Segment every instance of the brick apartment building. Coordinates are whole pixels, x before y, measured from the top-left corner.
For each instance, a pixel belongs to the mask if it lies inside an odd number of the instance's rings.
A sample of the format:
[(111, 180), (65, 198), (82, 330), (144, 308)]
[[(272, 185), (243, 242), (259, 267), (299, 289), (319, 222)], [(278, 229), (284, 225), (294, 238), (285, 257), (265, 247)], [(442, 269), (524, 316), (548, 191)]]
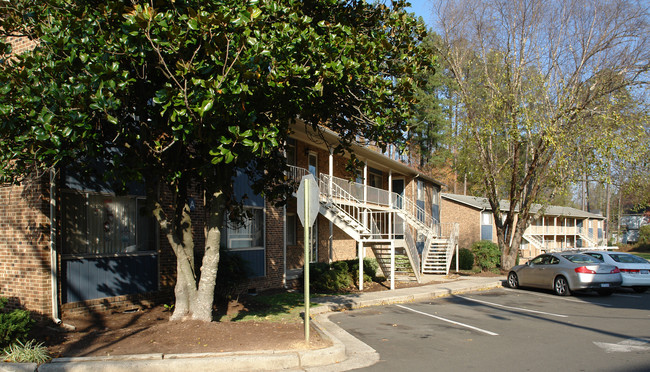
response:
[[(133, 187), (125, 196), (117, 195), (103, 180), (82, 178), (71, 168), (62, 168), (27, 179), (22, 185), (0, 185), (0, 295), (9, 298), (11, 307), (26, 308), (45, 317), (57, 319), (64, 312), (126, 309), (172, 299), (175, 276), (175, 257), (165, 238), (160, 236), (153, 218), (142, 213), (145, 197), (142, 187)], [(325, 131), (324, 141), (316, 141), (308, 125), (297, 123), (286, 154), (291, 165), (287, 175), (297, 181), (310, 172), (319, 181), (321, 206), (313, 231), (311, 262), (325, 262), (373, 256), (378, 259), (386, 276), (398, 277), (395, 263), (390, 261), (390, 251), (409, 257), (411, 266), (409, 275), (419, 277), (422, 256), (435, 241), (450, 240), (441, 236), (438, 201), (441, 184), (402, 162), (366, 146), (357, 145), (351, 150), (366, 164), (354, 181), (344, 168), (348, 160), (327, 150), (337, 141), (335, 134)], [(300, 276), (304, 262), (302, 228), (298, 220), (295, 197), (282, 209), (253, 193), (246, 178), (239, 176), (233, 180), (236, 194), (247, 195), (245, 205), (253, 217), (245, 226), (237, 228), (224, 227), (222, 247), (244, 259), (249, 265), (250, 273), (247, 288), (257, 291), (291, 285)], [(196, 202), (193, 212), (197, 218), (202, 215), (201, 203)], [(194, 236), (203, 237), (202, 228), (198, 222)]]
[[(175, 257), (166, 239), (160, 235), (153, 218), (143, 213), (146, 197), (142, 186), (133, 186), (126, 195), (116, 194), (104, 180), (83, 178), (73, 167), (61, 167), (30, 176), (20, 185), (0, 184), (0, 296), (9, 298), (9, 307), (24, 308), (58, 321), (61, 312), (94, 311), (129, 308), (172, 299), (176, 268)], [(451, 229), (440, 227), (438, 200), (441, 184), (404, 163), (406, 159), (380, 153), (371, 146), (357, 145), (352, 150), (365, 164), (360, 175), (354, 179), (345, 171), (346, 157), (332, 155), (329, 149), (338, 141), (334, 134), (327, 131), (321, 142), (304, 123), (297, 123), (286, 154), (290, 165), (287, 175), (296, 182), (307, 173), (315, 175), (320, 187), (320, 213), (313, 228), (310, 261), (328, 262), (375, 255), (385, 274), (393, 279), (399, 275), (410, 275), (418, 279), (425, 258), (429, 256), (429, 270), (444, 272), (448, 269)], [(244, 259), (249, 265), (248, 289), (260, 290), (286, 286), (299, 277), (305, 260), (295, 198), (281, 209), (251, 191), (247, 178), (238, 175), (233, 181), (236, 194), (246, 195), (245, 206), (253, 217), (245, 226), (237, 228), (224, 227), (221, 247)], [(15, 55), (32, 49), (37, 43), (25, 37), (8, 37)], [(409, 264), (398, 272), (393, 252), (407, 256)], [(195, 197), (193, 219), (204, 215), (199, 197)], [(203, 230), (200, 223), (195, 223), (196, 246), (202, 245)]]
[[(573, 208), (552, 205), (546, 206), (535, 204), (531, 209), (531, 214), (535, 216), (531, 221), (523, 236), (523, 240), (520, 250), (520, 258), (529, 259), (547, 251), (556, 251), (569, 249), (595, 247), (604, 245), (603, 234), (603, 229), (605, 217)], [(463, 248), (469, 248), (472, 243), (481, 240), (489, 240), (497, 244), (496, 228), (493, 219), (491, 206), (486, 198), (443, 193), (441, 197), (441, 222), (459, 222), (459, 246)], [(503, 200), (500, 207), (503, 211), (509, 209), (509, 204)]]

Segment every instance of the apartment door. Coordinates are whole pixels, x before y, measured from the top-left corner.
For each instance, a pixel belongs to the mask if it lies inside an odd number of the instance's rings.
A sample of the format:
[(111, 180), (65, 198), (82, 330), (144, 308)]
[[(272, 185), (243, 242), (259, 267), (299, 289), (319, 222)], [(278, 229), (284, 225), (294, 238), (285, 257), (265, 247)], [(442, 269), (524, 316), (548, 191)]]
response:
[[(405, 188), (405, 183), (404, 179), (397, 178), (392, 180), (392, 192), (399, 195), (398, 200), (393, 201), (396, 208), (401, 209), (403, 205), (404, 192)], [(398, 239), (402, 239), (405, 230), (404, 221), (399, 215), (395, 214), (395, 218), (394, 227), (397, 240)]]
[(397, 194), (401, 197), (397, 199), (396, 204), (395, 204), (397, 208), (402, 208), (402, 200), (404, 196), (404, 179), (393, 179), (392, 182), (392, 191)]

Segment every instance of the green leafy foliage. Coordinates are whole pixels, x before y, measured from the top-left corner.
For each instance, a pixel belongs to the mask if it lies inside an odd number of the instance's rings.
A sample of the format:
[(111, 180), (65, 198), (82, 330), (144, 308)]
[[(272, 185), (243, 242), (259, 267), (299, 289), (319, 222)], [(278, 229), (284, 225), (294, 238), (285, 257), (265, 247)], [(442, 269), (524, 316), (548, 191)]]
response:
[[(464, 248), (460, 248), (458, 252), (458, 261), (460, 270), (472, 270), (474, 263), (474, 255), (470, 249)], [(455, 264), (456, 260), (456, 254), (452, 259), (452, 268)]]
[(490, 241), (486, 240), (482, 240), (473, 243), (470, 248), (473, 255), (476, 263), (481, 269), (485, 271), (494, 269), (498, 267), (500, 263), (501, 257), (501, 252), (498, 245)]
[(334, 293), (345, 289), (351, 286), (353, 282), (352, 275), (346, 262), (344, 261), (339, 261), (331, 264), (325, 263), (314, 263), (310, 264), (310, 286), (313, 291), (317, 293)]
[(640, 246), (650, 248), (650, 225), (645, 225), (640, 227), (639, 232), (639, 239), (638, 243)]
[[(374, 258), (363, 258), (363, 268), (364, 282), (375, 281), (377, 278), (376, 273), (379, 267), (378, 261)], [(358, 285), (359, 271), (359, 263), (358, 259), (345, 260), (349, 268), (349, 271), (351, 275), (354, 282)]]
[[(18, 55), (0, 57), (0, 153), (0, 178), (11, 183), (44, 169), (72, 164), (78, 169), (96, 159), (108, 165), (101, 176), (124, 186), (130, 181), (145, 181), (149, 206), (175, 252), (182, 275), (178, 275), (177, 287), (202, 289), (198, 282), (215, 285), (205, 277), (216, 275), (218, 258), (201, 261), (210, 263), (209, 271), (194, 267), (193, 250), (202, 250), (191, 242), (192, 223), (202, 223), (209, 233), (223, 228), (225, 218), (242, 219), (241, 201), (235, 199), (232, 179), (240, 171), (252, 180), (252, 189), (271, 201), (282, 203), (292, 194), (292, 187), (285, 180), (284, 146), (297, 117), (318, 132), (323, 124), (341, 138), (336, 152), (341, 153), (361, 136), (383, 148), (389, 143), (403, 145), (418, 81), (414, 72), (432, 67), (433, 58), (420, 47), (426, 33), (425, 26), (406, 13), (404, 0), (390, 4), (328, 0), (314, 1), (276, 0), (260, 1), (222, 0), (189, 0), (172, 2), (43, 0), (0, 2), (0, 51), (7, 53), (6, 35), (20, 35), (38, 42), (34, 50)], [(196, 222), (186, 212), (186, 202), (193, 191), (206, 195), (206, 215)], [(170, 212), (159, 199), (161, 189), (170, 191), (172, 203)], [(218, 249), (204, 249), (214, 256)], [(177, 298), (176, 311), (183, 309)]]
[[(351, 260), (331, 262), (331, 264), (318, 262), (310, 264), (310, 285), (312, 290), (317, 293), (336, 293), (350, 288), (354, 283), (358, 284), (359, 270), (359, 263), (358, 259), (351, 259)], [(363, 262), (364, 274), (364, 282), (377, 281), (376, 273), (379, 266), (375, 258), (364, 258)]]
[(29, 312), (25, 310), (15, 309), (9, 312), (3, 311), (8, 301), (7, 298), (0, 297), (0, 347), (5, 347), (17, 341), (25, 340), (34, 322)]

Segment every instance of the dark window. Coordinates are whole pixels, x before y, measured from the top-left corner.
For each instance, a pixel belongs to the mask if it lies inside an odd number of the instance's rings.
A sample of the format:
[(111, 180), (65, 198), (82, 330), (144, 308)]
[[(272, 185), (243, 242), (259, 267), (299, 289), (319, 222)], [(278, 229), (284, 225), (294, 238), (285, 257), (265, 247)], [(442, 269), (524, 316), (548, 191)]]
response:
[(130, 196), (118, 196), (105, 194), (85, 193), (65, 190), (62, 194), (63, 226), (63, 243), (64, 254), (71, 255), (111, 255), (119, 253), (130, 253), (156, 250), (154, 218), (146, 213), (144, 197)]
[(561, 256), (574, 263), (581, 264), (598, 264), (602, 262), (600, 261), (595, 258), (588, 255), (582, 254), (567, 254)]
[(287, 214), (286, 220), (287, 238), (287, 244), (290, 245), (296, 245), (297, 243), (297, 218), (296, 214)]
[(372, 187), (381, 188), (383, 187), (383, 175), (381, 171), (373, 168), (368, 168), (368, 185)]

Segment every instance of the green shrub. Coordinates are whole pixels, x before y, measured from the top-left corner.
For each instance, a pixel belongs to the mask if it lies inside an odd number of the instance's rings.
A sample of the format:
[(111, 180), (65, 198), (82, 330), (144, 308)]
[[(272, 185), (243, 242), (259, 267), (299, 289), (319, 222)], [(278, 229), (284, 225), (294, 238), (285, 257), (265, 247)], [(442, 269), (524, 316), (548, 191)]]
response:
[[(465, 248), (460, 248), (458, 252), (458, 261), (460, 270), (472, 270), (474, 263), (474, 254), (469, 249)], [(455, 267), (456, 255), (452, 259), (452, 267)]]
[(364, 273), (368, 273), (368, 274), (373, 282), (377, 279), (377, 271), (379, 268), (379, 264), (375, 258), (364, 258), (363, 263)]
[(639, 232), (639, 237), (638, 244), (641, 246), (650, 246), (650, 225), (645, 225), (640, 227)]
[[(327, 293), (339, 292), (350, 287), (358, 281), (359, 267), (358, 258), (353, 260), (337, 261), (330, 264), (320, 262), (310, 264), (310, 287), (314, 292)], [(364, 282), (373, 281), (377, 281), (376, 273), (379, 266), (375, 258), (365, 258), (363, 262), (364, 268)]]
[(5, 312), (4, 308), (8, 302), (7, 298), (0, 298), (0, 348), (3, 348), (15, 342), (16, 341), (25, 340), (29, 332), (34, 321), (28, 311), (16, 309), (10, 312)]
[(494, 243), (490, 241), (486, 240), (483, 240), (472, 243), (471, 250), (474, 255), (475, 262), (481, 269), (485, 271), (493, 269), (499, 266), (501, 257), (501, 252), (498, 246)]
[(328, 293), (340, 291), (351, 286), (353, 282), (352, 279), (352, 275), (349, 270), (348, 264), (344, 261), (333, 262), (331, 265), (324, 263), (314, 263), (310, 264), (310, 288), (316, 292)]
[(4, 361), (12, 363), (34, 363), (41, 364), (49, 361), (51, 358), (47, 349), (42, 343), (35, 343), (35, 340), (31, 340), (23, 344), (19, 339), (15, 343), (5, 349), (0, 356), (0, 361), (4, 360)]
[[(364, 282), (376, 281), (376, 276), (377, 270), (379, 266), (375, 258), (364, 258), (363, 262), (363, 266)], [(358, 259), (354, 259), (345, 261), (349, 268), (349, 272), (351, 273), (353, 281), (358, 284), (359, 266)]]

